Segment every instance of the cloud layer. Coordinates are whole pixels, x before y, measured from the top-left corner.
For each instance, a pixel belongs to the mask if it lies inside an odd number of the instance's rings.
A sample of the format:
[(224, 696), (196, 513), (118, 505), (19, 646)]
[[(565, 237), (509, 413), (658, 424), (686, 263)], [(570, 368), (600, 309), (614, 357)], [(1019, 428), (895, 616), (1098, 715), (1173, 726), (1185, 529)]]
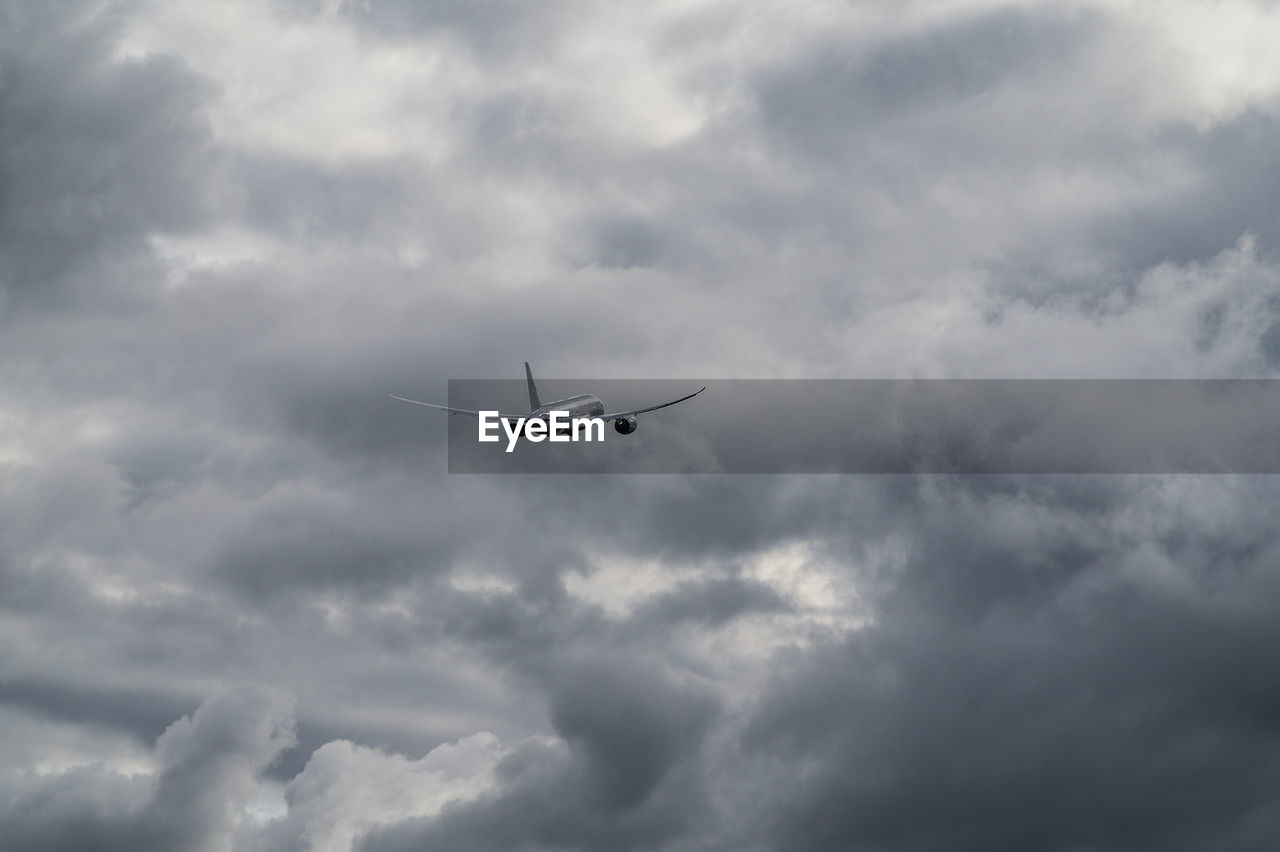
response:
[[(730, 3), (68, 2), (0, 4), (0, 767), (0, 833), (6, 849), (375, 850), (422, 849), (1272, 849), (1280, 837), (1277, 646), (1279, 493), (1268, 476), (447, 477), (445, 421), (386, 396), (443, 399), (447, 378), (515, 378), (524, 359), (549, 378), (1276, 378), (1280, 365), (1277, 175), (1280, 13), (1266, 2), (1085, 2)], [(630, 435), (636, 453), (663, 453), (663, 429)]]

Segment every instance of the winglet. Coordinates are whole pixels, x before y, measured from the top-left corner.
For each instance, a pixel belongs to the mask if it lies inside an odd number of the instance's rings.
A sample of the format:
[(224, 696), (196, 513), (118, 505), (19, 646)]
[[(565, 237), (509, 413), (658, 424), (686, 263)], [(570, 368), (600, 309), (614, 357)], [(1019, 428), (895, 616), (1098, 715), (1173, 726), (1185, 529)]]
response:
[(530, 406), (530, 410), (534, 411), (541, 407), (541, 405), (530, 367), (529, 362), (524, 362), (527, 380)]

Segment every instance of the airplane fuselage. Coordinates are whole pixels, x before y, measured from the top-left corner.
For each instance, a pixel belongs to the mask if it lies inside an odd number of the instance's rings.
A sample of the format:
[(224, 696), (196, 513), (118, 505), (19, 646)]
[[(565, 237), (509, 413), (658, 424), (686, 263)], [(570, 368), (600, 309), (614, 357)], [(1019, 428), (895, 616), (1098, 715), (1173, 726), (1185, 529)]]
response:
[(555, 411), (565, 411), (570, 418), (581, 417), (597, 417), (603, 415), (605, 410), (603, 404), (599, 398), (590, 394), (580, 394), (540, 406), (532, 411), (529, 416), (543, 418)]
[[(551, 412), (566, 412), (566, 420), (570, 421), (577, 418), (589, 418), (598, 417), (603, 414), (605, 409), (601, 400), (593, 394), (580, 394), (542, 405), (532, 410), (527, 417), (531, 418), (549, 419)], [(558, 434), (569, 434), (570, 428), (566, 426), (558, 430)]]

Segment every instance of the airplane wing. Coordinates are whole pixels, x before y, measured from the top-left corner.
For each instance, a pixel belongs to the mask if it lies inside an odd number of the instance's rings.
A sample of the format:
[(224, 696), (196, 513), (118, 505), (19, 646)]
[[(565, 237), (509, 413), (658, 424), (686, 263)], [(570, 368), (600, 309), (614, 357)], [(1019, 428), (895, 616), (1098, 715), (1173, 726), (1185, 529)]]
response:
[(601, 419), (611, 419), (631, 416), (652, 411), (674, 405), (689, 399), (699, 394), (706, 389), (705, 386), (695, 392), (675, 400), (656, 405), (638, 409), (600, 415)]
[[(445, 411), (453, 415), (461, 415), (478, 418), (480, 412), (473, 410), (467, 410), (400, 397), (390, 393), (391, 398), (406, 402)], [(528, 417), (528, 413), (522, 414), (512, 414), (499, 412), (499, 417), (503, 419), (509, 419), (514, 420)]]

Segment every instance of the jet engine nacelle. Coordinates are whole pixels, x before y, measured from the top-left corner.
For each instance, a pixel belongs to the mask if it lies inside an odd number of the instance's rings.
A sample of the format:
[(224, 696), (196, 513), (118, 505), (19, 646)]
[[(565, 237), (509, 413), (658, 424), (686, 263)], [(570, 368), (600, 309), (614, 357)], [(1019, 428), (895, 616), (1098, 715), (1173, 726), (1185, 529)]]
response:
[(631, 416), (626, 417), (619, 417), (614, 420), (614, 428), (620, 434), (627, 435), (635, 432), (638, 427), (637, 417)]

